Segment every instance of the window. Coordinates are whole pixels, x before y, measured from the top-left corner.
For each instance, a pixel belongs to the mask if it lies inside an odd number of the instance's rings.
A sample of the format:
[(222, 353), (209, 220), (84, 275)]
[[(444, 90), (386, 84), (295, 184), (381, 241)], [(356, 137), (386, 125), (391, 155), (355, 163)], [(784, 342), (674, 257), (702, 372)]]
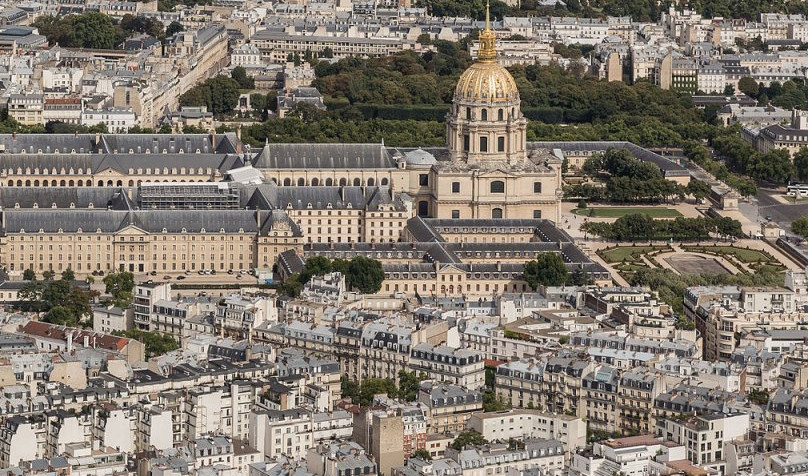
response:
[(453, 219), (459, 219), (460, 217), (460, 211), (458, 210), (452, 210), (451, 215)]
[(422, 186), (428, 186), (429, 184), (429, 178), (428, 174), (420, 174), (419, 177), (419, 185)]
[(504, 183), (503, 181), (493, 181), (490, 185), (490, 192), (493, 193), (503, 193), (505, 192), (505, 188)]
[(488, 120), (488, 111), (485, 109), (484, 108), (481, 112), (481, 120), (486, 121)]
[(497, 138), (497, 151), (500, 152), (504, 152), (505, 150), (505, 136), (501, 136)]
[(541, 193), (542, 191), (542, 186), (541, 182), (534, 182), (534, 187), (533, 185), (534, 191), (534, 193)]
[(497, 116), (499, 121), (503, 121), (504, 119), (504, 113), (503, 109), (498, 109), (498, 114)]
[(460, 182), (452, 182), (452, 193), (460, 193)]
[(418, 204), (418, 216), (423, 217), (427, 217), (429, 213), (429, 203), (426, 201), (420, 201)]
[(499, 219), (503, 218), (503, 210), (500, 208), (496, 208), (492, 209), (492, 218), (495, 219)]
[(465, 151), (469, 151), (470, 147), (470, 136), (468, 135), (464, 135), (464, 141), (463, 150)]
[(466, 107), (466, 119), (471, 119), (471, 109), (470, 107)]
[(533, 213), (533, 218), (536, 219), (540, 219), (542, 218), (541, 214), (541, 210), (534, 210)]
[(488, 152), (488, 144), (487, 137), (480, 137), (479, 144), (480, 144), (479, 151), (482, 152)]

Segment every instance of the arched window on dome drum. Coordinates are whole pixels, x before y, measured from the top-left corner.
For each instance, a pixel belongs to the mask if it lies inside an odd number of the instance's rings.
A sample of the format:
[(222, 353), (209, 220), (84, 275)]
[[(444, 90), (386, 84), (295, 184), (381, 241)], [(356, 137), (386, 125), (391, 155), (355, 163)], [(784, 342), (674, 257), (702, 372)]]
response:
[(499, 121), (503, 121), (504, 119), (504, 112), (502, 108), (498, 109), (498, 119)]
[(285, 178), (283, 182), (283, 185), (286, 186), (291, 186), (291, 179), (289, 178)]
[(299, 178), (297, 184), (299, 186), (305, 186), (305, 179), (303, 178)]
[(503, 181), (492, 181), (490, 185), (490, 192), (493, 193), (504, 193), (505, 191), (505, 186)]
[(375, 186), (375, 179), (373, 178), (368, 178), (367, 183), (368, 186)]
[(381, 183), (382, 186), (387, 186), (388, 184), (388, 179), (386, 178), (382, 178)]
[(329, 186), (333, 186), (333, 182), (332, 178), (327, 178), (325, 182), (325, 185), (331, 187)]
[(485, 109), (484, 108), (481, 112), (481, 120), (486, 121), (488, 120), (488, 111)]
[(495, 219), (499, 219), (503, 218), (503, 210), (500, 208), (496, 208), (492, 209), (492, 218)]
[(361, 186), (361, 180), (358, 178), (354, 178), (353, 183), (354, 186)]

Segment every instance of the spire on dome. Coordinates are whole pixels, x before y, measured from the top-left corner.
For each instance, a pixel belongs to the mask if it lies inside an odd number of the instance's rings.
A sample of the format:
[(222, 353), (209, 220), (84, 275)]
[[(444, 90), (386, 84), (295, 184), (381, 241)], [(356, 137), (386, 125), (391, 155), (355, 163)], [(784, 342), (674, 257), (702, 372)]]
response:
[(495, 62), (497, 55), (495, 44), (496, 40), (496, 34), (490, 27), (490, 3), (487, 1), (486, 8), (486, 19), (485, 28), (479, 35), (480, 47), (477, 56), (477, 62)]

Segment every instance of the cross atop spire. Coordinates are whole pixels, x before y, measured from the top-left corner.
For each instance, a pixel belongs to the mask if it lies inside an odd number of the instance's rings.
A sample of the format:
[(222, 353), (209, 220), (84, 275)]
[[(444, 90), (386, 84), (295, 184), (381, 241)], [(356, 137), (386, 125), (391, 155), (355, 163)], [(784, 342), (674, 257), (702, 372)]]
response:
[(477, 57), (477, 61), (487, 63), (496, 61), (497, 53), (495, 48), (496, 36), (495, 32), (490, 28), (490, 3), (487, 1), (486, 8), (486, 17), (485, 28), (479, 35), (480, 46)]

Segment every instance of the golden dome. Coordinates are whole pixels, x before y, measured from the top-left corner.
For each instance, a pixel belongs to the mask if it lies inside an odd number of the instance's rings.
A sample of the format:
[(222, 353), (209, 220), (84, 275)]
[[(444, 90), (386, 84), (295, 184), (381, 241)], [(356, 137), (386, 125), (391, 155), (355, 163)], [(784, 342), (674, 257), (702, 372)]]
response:
[(495, 46), (496, 38), (495, 32), (490, 28), (489, 9), (487, 5), (486, 16), (486, 26), (479, 36), (480, 47), (478, 51), (477, 61), (468, 68), (461, 76), (455, 89), (455, 99), (491, 102), (499, 102), (515, 100), (519, 99), (518, 89), (514, 80), (510, 73), (497, 62), (497, 54)]
[(455, 100), (468, 100), (488, 102), (501, 102), (519, 100), (519, 93), (515, 81), (510, 73), (502, 66), (495, 62), (475, 62), (461, 76), (455, 89)]

